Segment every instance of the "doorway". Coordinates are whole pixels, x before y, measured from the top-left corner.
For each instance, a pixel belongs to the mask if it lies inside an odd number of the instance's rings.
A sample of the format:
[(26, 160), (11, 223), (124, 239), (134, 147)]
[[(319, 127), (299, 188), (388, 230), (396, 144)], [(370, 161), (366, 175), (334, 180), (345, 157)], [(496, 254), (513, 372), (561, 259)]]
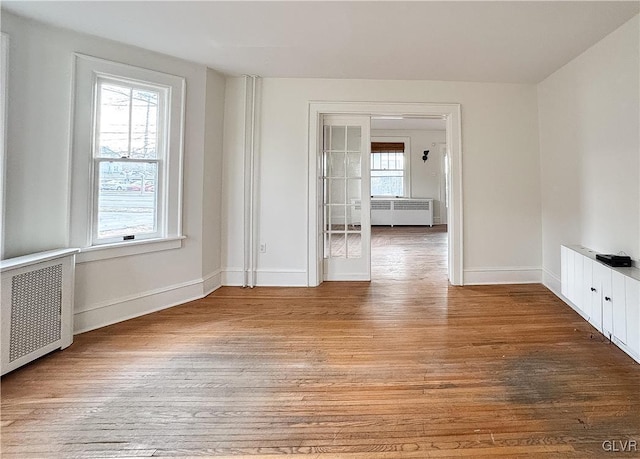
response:
[(428, 117), (373, 116), (371, 123), (371, 279), (378, 281), (437, 281), (446, 283), (448, 274), (446, 175), (446, 121), (440, 117)]
[[(323, 118), (327, 115), (352, 115), (370, 117), (393, 116), (407, 118), (440, 118), (446, 122), (446, 142), (449, 160), (449, 206), (447, 210), (447, 221), (448, 227), (447, 240), (448, 244), (447, 255), (448, 264), (447, 277), (452, 285), (463, 285), (462, 189), (461, 160), (460, 104), (393, 103), (325, 102), (311, 102), (309, 108), (309, 156), (308, 229), (308, 286), (318, 286), (324, 279), (325, 230), (324, 179), (322, 174), (324, 165), (323, 160), (323, 135), (324, 131)], [(368, 250), (371, 246), (362, 248)]]

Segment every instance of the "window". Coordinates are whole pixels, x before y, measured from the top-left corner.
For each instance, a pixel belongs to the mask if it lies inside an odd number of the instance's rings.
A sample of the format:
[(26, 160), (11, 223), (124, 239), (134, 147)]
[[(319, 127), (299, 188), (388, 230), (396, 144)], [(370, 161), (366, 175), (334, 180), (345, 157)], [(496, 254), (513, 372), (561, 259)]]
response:
[(161, 187), (160, 180), (164, 175), (166, 116), (164, 109), (168, 94), (167, 88), (135, 85), (108, 78), (98, 78), (93, 155), (94, 159), (94, 184), (98, 184), (94, 191), (93, 243), (104, 243), (162, 236), (161, 227), (162, 194), (157, 193)]
[(72, 243), (86, 249), (105, 248), (144, 241), (181, 238), (181, 186), (184, 83), (182, 78), (77, 54), (73, 152)]
[(405, 154), (405, 142), (372, 142), (371, 149), (371, 196), (407, 196), (408, 185), (407, 172), (408, 166)]

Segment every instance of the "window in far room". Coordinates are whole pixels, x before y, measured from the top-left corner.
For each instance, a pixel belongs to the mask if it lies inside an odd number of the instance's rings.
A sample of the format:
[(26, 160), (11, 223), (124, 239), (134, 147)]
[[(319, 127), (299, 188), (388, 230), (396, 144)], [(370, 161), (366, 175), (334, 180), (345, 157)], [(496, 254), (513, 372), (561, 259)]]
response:
[(394, 196), (402, 197), (407, 196), (408, 182), (407, 176), (408, 162), (405, 153), (405, 144), (402, 142), (372, 142), (371, 147), (371, 196)]

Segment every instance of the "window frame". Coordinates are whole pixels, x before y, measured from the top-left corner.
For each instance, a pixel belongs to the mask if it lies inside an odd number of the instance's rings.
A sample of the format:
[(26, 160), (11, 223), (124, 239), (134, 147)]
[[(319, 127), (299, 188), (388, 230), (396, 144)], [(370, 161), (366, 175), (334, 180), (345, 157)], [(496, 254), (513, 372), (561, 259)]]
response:
[[(6, 191), (6, 159), (7, 151), (8, 95), (9, 73), (8, 69), (9, 57), (9, 35), (3, 32), (0, 35), (0, 130), (0, 221), (4, 222), (6, 209), (5, 201)], [(5, 230), (0, 233), (0, 259), (4, 259), (5, 253)]]
[[(184, 78), (164, 73), (76, 53), (74, 63), (71, 162), (71, 194), (70, 245), (80, 247), (81, 251), (76, 259), (80, 262), (123, 256), (182, 247), (182, 206), (183, 150), (186, 84)], [(99, 188), (99, 164), (107, 160), (97, 155), (98, 90), (100, 81), (107, 81), (137, 89), (142, 88), (164, 91), (166, 95), (165, 117), (166, 129), (161, 140), (165, 145), (165, 156), (151, 160), (130, 158), (126, 160), (114, 158), (110, 161), (154, 162), (158, 164), (156, 217), (157, 221), (156, 232), (137, 235), (134, 239), (126, 240), (121, 237), (97, 239), (97, 227)]]
[[(157, 164), (155, 223), (155, 232), (136, 234), (134, 240), (141, 240), (161, 238), (165, 235), (166, 225), (164, 207), (163, 185), (165, 173), (167, 150), (167, 128), (169, 120), (167, 103), (170, 95), (170, 88), (162, 86), (110, 77), (98, 74), (96, 80), (96, 88), (93, 114), (94, 118), (93, 125), (92, 156), (93, 168), (91, 226), (92, 224), (91, 235), (92, 246), (117, 243), (125, 241), (122, 236), (100, 238), (98, 234), (99, 214), (99, 204), (100, 192), (99, 188), (100, 178), (100, 167), (102, 163), (114, 162), (135, 164), (150, 163)], [(159, 126), (157, 154), (156, 158), (132, 158), (128, 156), (117, 158), (107, 158), (99, 155), (100, 141), (98, 134), (101, 123), (101, 114), (99, 109), (101, 100), (100, 91), (101, 86), (104, 82), (125, 87), (131, 90), (150, 90), (157, 91), (159, 95), (158, 106), (158, 113), (162, 120), (163, 124)], [(144, 178), (140, 185), (144, 188)]]
[[(404, 143), (404, 159), (403, 163), (404, 167), (403, 182), (403, 193), (402, 198), (407, 198), (411, 197), (411, 138), (407, 136), (371, 136), (371, 142)], [(386, 198), (397, 197), (391, 195), (372, 195), (373, 198)], [(374, 172), (373, 165), (373, 159), (370, 162), (370, 172)], [(400, 169), (392, 169), (396, 171)]]

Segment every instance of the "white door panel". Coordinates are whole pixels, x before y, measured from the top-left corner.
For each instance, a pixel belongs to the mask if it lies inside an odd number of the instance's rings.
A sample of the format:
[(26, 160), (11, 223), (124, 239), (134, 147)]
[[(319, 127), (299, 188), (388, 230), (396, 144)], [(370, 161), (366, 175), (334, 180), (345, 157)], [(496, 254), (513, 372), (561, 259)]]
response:
[(324, 280), (370, 280), (370, 118), (366, 116), (325, 116), (323, 120), (322, 174), (323, 214), (323, 238)]

